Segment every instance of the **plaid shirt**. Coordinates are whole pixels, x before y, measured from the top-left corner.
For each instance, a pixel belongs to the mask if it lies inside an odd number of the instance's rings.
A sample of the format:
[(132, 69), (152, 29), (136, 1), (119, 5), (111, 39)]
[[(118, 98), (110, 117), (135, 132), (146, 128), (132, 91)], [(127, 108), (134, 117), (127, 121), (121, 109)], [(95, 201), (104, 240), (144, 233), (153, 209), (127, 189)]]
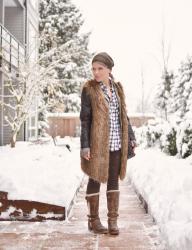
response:
[(109, 105), (109, 122), (110, 126), (109, 143), (109, 147), (110, 151), (116, 151), (120, 149), (121, 147), (121, 133), (120, 122), (119, 105), (117, 97), (112, 83), (110, 83), (111, 85), (111, 89), (112, 93), (111, 100), (110, 97), (109, 97), (106, 85), (101, 82), (100, 81), (100, 86), (103, 92), (104, 92), (105, 98), (107, 101)]

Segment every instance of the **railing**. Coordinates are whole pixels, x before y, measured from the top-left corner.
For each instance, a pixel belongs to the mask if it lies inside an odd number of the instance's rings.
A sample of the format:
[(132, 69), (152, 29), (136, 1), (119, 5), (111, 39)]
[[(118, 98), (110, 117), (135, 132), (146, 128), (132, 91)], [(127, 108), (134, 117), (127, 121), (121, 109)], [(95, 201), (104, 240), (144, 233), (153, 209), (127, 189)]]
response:
[(5, 27), (0, 24), (0, 54), (1, 52), (0, 61), (0, 67), (2, 66), (2, 62), (4, 61), (9, 64), (9, 69), (11, 72), (12, 68), (16, 69), (21, 67), (19, 66), (25, 62), (25, 46), (20, 43)]

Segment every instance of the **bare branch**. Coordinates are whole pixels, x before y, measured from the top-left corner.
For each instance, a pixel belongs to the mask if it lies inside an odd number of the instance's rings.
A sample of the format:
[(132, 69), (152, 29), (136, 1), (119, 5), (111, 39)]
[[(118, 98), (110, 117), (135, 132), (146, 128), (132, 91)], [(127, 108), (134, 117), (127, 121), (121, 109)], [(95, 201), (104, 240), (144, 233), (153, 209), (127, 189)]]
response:
[[(4, 86), (6, 89), (6, 94), (0, 96), (3, 99), (0, 103), (1, 106), (5, 108), (6, 112), (5, 121), (10, 127), (14, 135), (18, 133), (22, 125), (29, 117), (37, 114), (37, 112), (43, 111), (46, 107), (51, 107), (51, 104), (44, 106), (37, 107), (37, 103), (40, 98), (41, 94), (41, 90), (50, 85), (51, 83), (53, 86), (59, 84), (59, 82), (51, 76), (50, 72), (59, 66), (59, 62), (69, 62), (75, 51), (73, 40), (72, 40), (59, 47), (55, 47), (48, 51), (40, 55), (37, 59), (32, 61), (30, 58), (32, 54), (29, 54), (26, 61), (18, 68), (17, 76), (15, 77), (9, 70), (9, 68), (3, 60), (2, 69), (5, 75), (6, 79)], [(54, 56), (55, 58), (51, 63), (49, 59)], [(60, 53), (64, 56), (61, 58)], [(31, 53), (32, 53), (33, 49), (32, 48)]]

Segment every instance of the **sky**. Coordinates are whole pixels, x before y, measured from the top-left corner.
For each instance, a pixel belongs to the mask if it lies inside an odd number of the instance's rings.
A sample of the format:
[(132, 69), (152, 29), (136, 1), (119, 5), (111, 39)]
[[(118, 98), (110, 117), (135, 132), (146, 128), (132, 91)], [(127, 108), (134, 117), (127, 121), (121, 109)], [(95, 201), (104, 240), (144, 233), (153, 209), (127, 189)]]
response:
[(115, 61), (115, 65), (113, 69), (113, 73), (116, 80), (121, 81), (124, 87), (129, 112), (135, 112), (137, 106), (141, 104), (142, 88), (142, 74), (143, 78), (144, 99), (148, 100), (149, 105), (152, 107), (153, 105), (152, 101), (158, 84), (160, 80), (162, 69), (162, 52), (161, 42), (163, 36), (165, 43), (165, 52), (170, 47), (169, 68), (173, 70), (177, 70), (182, 60), (185, 60), (187, 55), (192, 55), (192, 32), (190, 32), (192, 23), (192, 1), (190, 0), (107, 0), (99, 0), (95, 1), (89, 0), (71, 0), (80, 10), (83, 15), (84, 20), (84, 24), (81, 31), (84, 32), (91, 31), (89, 48), (91, 52), (98, 52), (105, 51), (109, 53)]

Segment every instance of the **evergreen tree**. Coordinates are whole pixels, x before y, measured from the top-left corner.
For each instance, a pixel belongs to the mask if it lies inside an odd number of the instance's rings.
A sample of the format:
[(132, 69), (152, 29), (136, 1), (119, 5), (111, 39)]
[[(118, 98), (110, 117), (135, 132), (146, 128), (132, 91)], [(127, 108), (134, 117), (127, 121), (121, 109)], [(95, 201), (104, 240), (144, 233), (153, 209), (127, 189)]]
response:
[(83, 23), (82, 16), (81, 14), (74, 4), (72, 4), (70, 0), (40, 0), (40, 37), (41, 35), (40, 53), (44, 53), (54, 47), (58, 47), (69, 42), (69, 49), (67, 54), (59, 53), (49, 57), (49, 60), (44, 61), (44, 65), (48, 65), (52, 61), (62, 59), (54, 70), (49, 73), (51, 78), (54, 78), (53, 83), (48, 86), (43, 92), (45, 102), (53, 103), (53, 108), (49, 111), (56, 111), (61, 110), (64, 112), (74, 111), (79, 111), (80, 107), (80, 86), (85, 80), (85, 79), (90, 77), (89, 68), (88, 64), (89, 64), (91, 55), (88, 50), (89, 37), (90, 33), (84, 34), (80, 34), (80, 29)]
[(176, 78), (175, 82), (172, 86), (171, 91), (171, 109), (172, 113), (176, 113), (177, 117), (181, 119), (185, 118), (187, 114), (191, 113), (192, 107), (192, 103), (191, 99), (192, 95), (192, 57), (188, 57), (186, 61), (187, 62), (182, 62), (180, 67), (178, 71), (178, 75)]
[(158, 86), (156, 95), (155, 100), (155, 105), (158, 111), (159, 109), (161, 116), (167, 120), (168, 119), (169, 107), (170, 97), (171, 87), (173, 83), (174, 77), (173, 72), (169, 72), (166, 70), (165, 69), (162, 75), (162, 80), (159, 84)]

